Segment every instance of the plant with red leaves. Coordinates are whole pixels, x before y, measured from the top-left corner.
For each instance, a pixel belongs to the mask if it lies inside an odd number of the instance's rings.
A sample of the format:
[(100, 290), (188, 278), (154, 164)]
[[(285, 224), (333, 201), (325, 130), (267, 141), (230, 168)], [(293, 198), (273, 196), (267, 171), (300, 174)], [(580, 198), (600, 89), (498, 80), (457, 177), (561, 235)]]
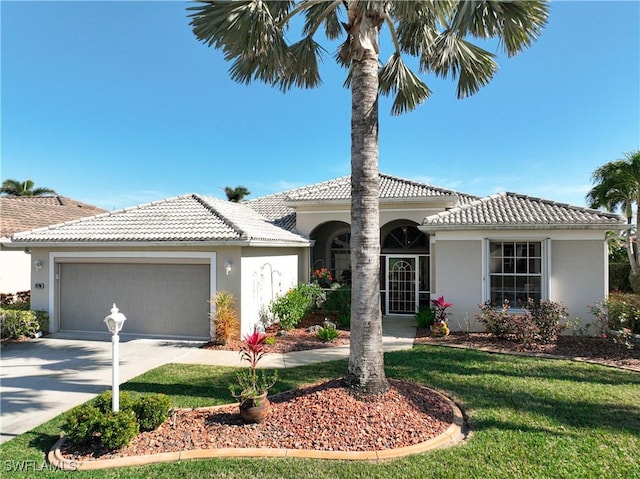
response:
[(249, 367), (241, 370), (236, 374), (240, 388), (239, 392), (232, 384), (229, 388), (233, 396), (238, 399), (241, 403), (250, 400), (255, 402), (258, 397), (266, 393), (274, 385), (277, 380), (277, 372), (275, 369), (272, 374), (267, 374), (265, 370), (261, 370), (259, 374), (257, 368), (258, 363), (267, 352), (266, 341), (268, 335), (256, 330), (244, 338), (244, 343), (240, 353), (242, 361), (248, 361)]
[(435, 322), (441, 322), (446, 321), (447, 317), (446, 309), (452, 306), (454, 304), (445, 302), (444, 298), (445, 297), (441, 296), (434, 300), (431, 301), (433, 305), (436, 309), (435, 316)]

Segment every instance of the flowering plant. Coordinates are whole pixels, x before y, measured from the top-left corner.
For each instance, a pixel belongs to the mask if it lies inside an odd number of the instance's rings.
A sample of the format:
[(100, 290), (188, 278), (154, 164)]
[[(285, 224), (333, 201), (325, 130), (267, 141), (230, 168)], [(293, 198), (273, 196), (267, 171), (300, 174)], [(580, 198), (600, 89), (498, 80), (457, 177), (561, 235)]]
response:
[(450, 331), (446, 323), (447, 315), (446, 309), (452, 306), (454, 303), (447, 303), (442, 295), (435, 300), (430, 301), (435, 309), (434, 323), (431, 327), (431, 331), (433, 336), (445, 336), (449, 335)]
[(312, 280), (320, 282), (320, 281), (324, 281), (329, 283), (333, 282), (333, 278), (330, 271), (326, 268), (325, 267), (314, 270), (312, 274)]
[(239, 399), (241, 403), (249, 400), (256, 402), (259, 397), (267, 393), (270, 388), (274, 385), (277, 379), (277, 371), (274, 370), (273, 374), (269, 375), (263, 370), (258, 374), (257, 367), (259, 360), (267, 354), (266, 343), (267, 335), (255, 330), (252, 334), (245, 336), (244, 343), (240, 353), (242, 360), (249, 363), (249, 368), (244, 368), (237, 373), (237, 377), (240, 388), (238, 392), (232, 384), (229, 388), (233, 397)]

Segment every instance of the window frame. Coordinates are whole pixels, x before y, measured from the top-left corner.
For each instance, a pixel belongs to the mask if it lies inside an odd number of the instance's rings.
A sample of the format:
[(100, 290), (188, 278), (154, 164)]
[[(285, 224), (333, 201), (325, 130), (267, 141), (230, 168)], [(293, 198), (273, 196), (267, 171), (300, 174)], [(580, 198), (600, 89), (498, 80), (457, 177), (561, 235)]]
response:
[[(494, 276), (504, 276), (505, 272), (497, 274), (491, 272), (491, 245), (498, 243), (504, 245), (504, 243), (540, 243), (540, 250), (541, 268), (540, 277), (540, 300), (548, 300), (550, 297), (551, 281), (551, 242), (550, 238), (533, 237), (521, 237), (494, 237), (484, 238), (483, 245), (483, 304), (491, 300), (491, 278)], [(514, 269), (514, 273), (507, 273), (507, 275), (516, 278), (519, 276), (530, 276), (529, 273), (518, 274)], [(522, 306), (512, 305), (511, 310), (522, 310)], [(494, 307), (498, 308), (502, 305), (493, 305)], [(514, 259), (518, 257), (514, 251)]]

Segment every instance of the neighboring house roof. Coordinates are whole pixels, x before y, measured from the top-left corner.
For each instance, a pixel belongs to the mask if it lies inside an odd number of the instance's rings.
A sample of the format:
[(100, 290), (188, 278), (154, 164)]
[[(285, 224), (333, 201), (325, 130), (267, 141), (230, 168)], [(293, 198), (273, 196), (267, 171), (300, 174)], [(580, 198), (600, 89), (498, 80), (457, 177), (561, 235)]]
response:
[(62, 196), (0, 196), (0, 237), (8, 237), (17, 232), (23, 231), (94, 215), (107, 211), (103, 209)]
[(57, 243), (161, 242), (231, 242), (290, 243), (308, 244), (308, 240), (300, 236), (275, 226), (257, 212), (245, 206), (205, 196), (190, 194), (158, 201), (82, 219), (16, 234), (12, 238), (12, 243)]
[(505, 192), (482, 198), (446, 211), (428, 216), (423, 221), (421, 230), (431, 231), (452, 229), (459, 230), (470, 229), (517, 228), (549, 228), (560, 227), (564, 229), (580, 228), (617, 229), (625, 226), (626, 221), (622, 216), (597, 210), (560, 203), (510, 192)]
[[(243, 203), (262, 214), (276, 225), (291, 231), (296, 227), (296, 211), (292, 205), (300, 204), (306, 202), (345, 202), (351, 199), (351, 176), (345, 176), (311, 185), (297, 188), (283, 192), (245, 201)], [(411, 199), (443, 199), (452, 201), (456, 205), (470, 202), (478, 199), (478, 197), (405, 179), (384, 174), (380, 174), (380, 200), (396, 200), (407, 201)]]

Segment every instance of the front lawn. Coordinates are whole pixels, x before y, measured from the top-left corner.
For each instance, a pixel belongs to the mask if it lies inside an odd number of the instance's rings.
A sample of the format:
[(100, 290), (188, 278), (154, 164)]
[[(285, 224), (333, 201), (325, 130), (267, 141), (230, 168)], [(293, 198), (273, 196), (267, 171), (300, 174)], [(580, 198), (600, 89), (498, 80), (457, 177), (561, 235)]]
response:
[[(303, 478), (476, 478), (611, 478), (640, 479), (640, 374), (600, 366), (556, 360), (529, 358), (437, 347), (416, 346), (413, 350), (385, 354), (385, 360), (388, 376), (421, 382), (443, 391), (460, 403), (471, 418), (473, 433), (468, 442), (460, 446), (381, 463), (280, 459), (222, 459), (191, 461), (111, 470), (66, 473), (48, 470), (43, 458), (60, 433), (61, 418), (57, 418), (1, 446), (2, 477), (21, 477), (134, 478), (148, 477), (173, 479), (179, 477), (236, 478), (244, 477)], [(175, 406), (200, 406), (232, 402), (226, 385), (235, 380), (232, 368), (184, 365), (166, 365), (123, 384), (122, 390), (165, 393), (170, 396)], [(273, 392), (290, 389), (302, 384), (344, 375), (346, 360), (280, 371), (280, 379)]]

